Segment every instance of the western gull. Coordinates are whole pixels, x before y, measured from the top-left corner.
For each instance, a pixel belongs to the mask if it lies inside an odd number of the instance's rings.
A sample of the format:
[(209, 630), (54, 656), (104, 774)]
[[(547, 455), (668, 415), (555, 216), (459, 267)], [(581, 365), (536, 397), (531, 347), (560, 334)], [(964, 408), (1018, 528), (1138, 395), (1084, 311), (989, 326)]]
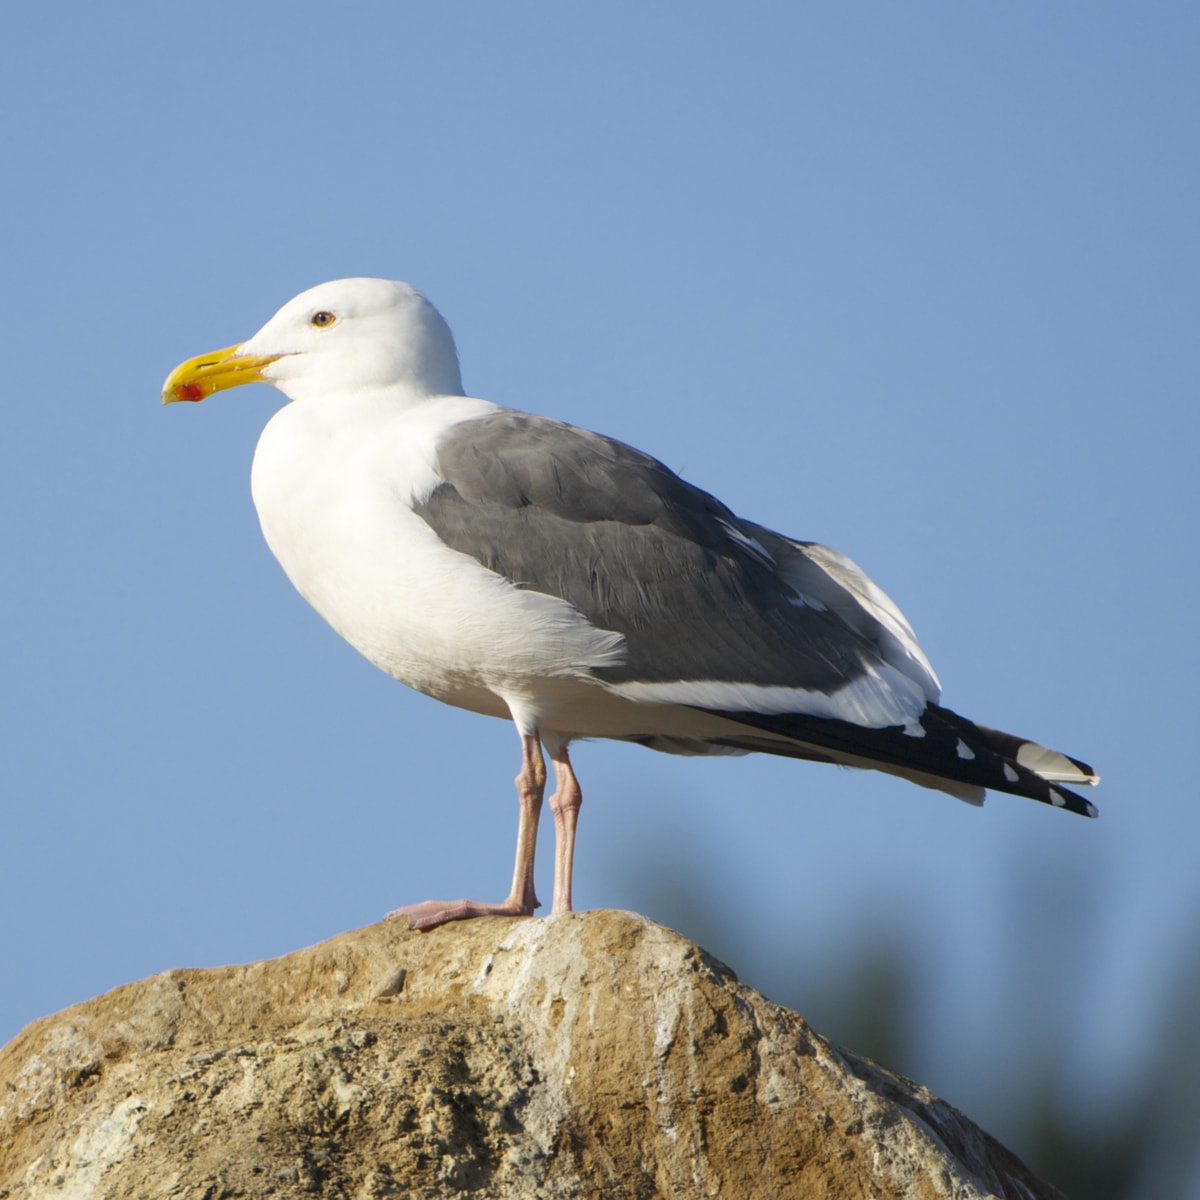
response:
[(511, 891), (501, 903), (425, 901), (388, 914), (418, 929), (487, 914), (528, 915), (535, 910), (534, 850), (546, 778), (542, 746), (553, 764), (556, 844), (552, 912), (570, 911), (573, 848), (582, 793), (567, 752), (574, 739), (604, 737), (681, 754), (765, 753), (885, 771), (978, 805), (989, 787), (1095, 817), (1096, 807), (1064, 786), (1094, 784), (1098, 778), (1088, 764), (973, 722), (939, 705), (940, 682), (900, 610), (852, 561), (828, 547), (791, 538), (743, 518), (648, 455), (608, 437), (464, 394), (454, 336), (436, 308), (407, 283), (356, 277), (318, 285), (289, 301), (248, 341), (185, 361), (166, 379), (163, 402), (195, 401), (237, 385), (261, 380), (290, 400), (266, 424), (253, 458), (252, 492), (266, 542), (301, 595), (367, 659), (405, 685), (452, 705), (514, 722), (521, 744), (517, 849)]

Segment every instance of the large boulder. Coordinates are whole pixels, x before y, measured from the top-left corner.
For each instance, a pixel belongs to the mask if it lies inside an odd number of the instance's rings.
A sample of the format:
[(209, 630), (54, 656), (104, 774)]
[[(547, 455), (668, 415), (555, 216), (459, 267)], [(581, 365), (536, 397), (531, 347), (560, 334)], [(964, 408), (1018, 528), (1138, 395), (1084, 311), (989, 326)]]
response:
[(818, 1198), (823, 1197), (1057, 1197), (1007, 1150), (925, 1089), (829, 1044), (794, 1013), (771, 1003), (686, 939), (631, 913), (601, 911), (537, 919), (480, 919), (418, 934), (384, 922), (273, 960), (240, 967), (169, 971), (36, 1021), (0, 1052), (0, 1197), (12, 1200), (314, 1196), (360, 1200), (388, 1197)]

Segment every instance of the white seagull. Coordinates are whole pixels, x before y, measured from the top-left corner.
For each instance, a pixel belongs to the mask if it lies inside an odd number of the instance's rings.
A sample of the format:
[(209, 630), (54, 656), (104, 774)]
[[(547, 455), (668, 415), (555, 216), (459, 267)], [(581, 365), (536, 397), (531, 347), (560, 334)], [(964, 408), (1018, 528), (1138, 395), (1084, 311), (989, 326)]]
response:
[(747, 521), (646, 454), (602, 435), (464, 395), (454, 337), (435, 307), (407, 283), (355, 277), (319, 285), (288, 301), (249, 341), (183, 362), (165, 381), (163, 402), (200, 400), (217, 391), (258, 380), (273, 385), (290, 401), (271, 418), (258, 442), (252, 469), (252, 494), (268, 545), (301, 595), (368, 660), (402, 683), (451, 705), (514, 721), (522, 745), (517, 848), (511, 891), (501, 903), (424, 901), (389, 914), (420, 929), (487, 914), (528, 915), (535, 910), (534, 849), (546, 777), (542, 746), (554, 765), (556, 789), (550, 800), (556, 831), (553, 912), (570, 911), (573, 849), (581, 792), (567, 752), (575, 738), (610, 737), (681, 754), (765, 753), (886, 771), (978, 805), (989, 787), (1095, 817), (1096, 807), (1064, 786), (1098, 782), (1090, 766), (1029, 741), (978, 725), (939, 705), (940, 683), (900, 610), (852, 561), (825, 546), (798, 541)]

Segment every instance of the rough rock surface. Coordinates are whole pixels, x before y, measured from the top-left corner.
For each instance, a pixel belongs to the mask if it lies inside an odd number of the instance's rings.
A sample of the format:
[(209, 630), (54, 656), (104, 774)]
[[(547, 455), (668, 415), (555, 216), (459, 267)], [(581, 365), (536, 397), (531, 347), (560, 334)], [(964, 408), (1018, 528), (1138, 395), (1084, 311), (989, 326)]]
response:
[(527, 920), (482, 919), (417, 935), (385, 922), (276, 959), (242, 967), (169, 971), (32, 1023), (0, 1053), (0, 1196), (13, 1200), (310, 1196), (363, 1200), (386, 1197), (784, 1198), (1058, 1196), (998, 1143), (923, 1088), (829, 1045), (798, 1016), (738, 983), (732, 972), (680, 936), (632, 914), (607, 911)]

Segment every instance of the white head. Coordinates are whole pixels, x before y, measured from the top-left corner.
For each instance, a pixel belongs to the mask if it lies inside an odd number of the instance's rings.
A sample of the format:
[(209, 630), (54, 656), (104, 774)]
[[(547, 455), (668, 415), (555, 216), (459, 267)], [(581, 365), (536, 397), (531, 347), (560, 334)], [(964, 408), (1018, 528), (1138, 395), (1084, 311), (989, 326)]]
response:
[(183, 363), (169, 377), (163, 390), (163, 401), (198, 400), (219, 390), (255, 380), (271, 383), (291, 399), (299, 401), (359, 393), (396, 390), (409, 395), (462, 394), (461, 376), (452, 332), (436, 308), (408, 284), (372, 278), (351, 278), (321, 284), (291, 299), (248, 341)]

